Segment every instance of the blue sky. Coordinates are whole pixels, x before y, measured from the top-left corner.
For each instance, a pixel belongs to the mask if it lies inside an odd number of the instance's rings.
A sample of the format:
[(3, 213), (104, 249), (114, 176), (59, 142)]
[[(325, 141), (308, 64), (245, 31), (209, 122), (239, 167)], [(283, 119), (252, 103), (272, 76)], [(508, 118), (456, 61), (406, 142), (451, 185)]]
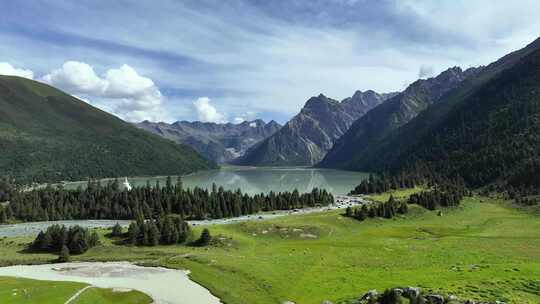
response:
[(511, 51), (522, 47), (540, 35), (540, 21), (536, 14), (540, 9), (539, 1), (437, 1), (297, 0), (249, 1), (245, 0), (149, 1), (43, 1), (19, 0), (2, 2), (3, 17), (0, 21), (0, 74), (15, 74), (50, 83), (90, 103), (130, 121), (147, 119), (172, 122), (178, 120), (235, 121), (257, 118), (284, 122), (297, 113), (307, 99), (320, 93), (339, 100), (352, 95), (354, 91), (371, 89), (381, 92), (401, 90), (419, 77), (428, 77), (452, 66), (470, 67), (488, 63)]

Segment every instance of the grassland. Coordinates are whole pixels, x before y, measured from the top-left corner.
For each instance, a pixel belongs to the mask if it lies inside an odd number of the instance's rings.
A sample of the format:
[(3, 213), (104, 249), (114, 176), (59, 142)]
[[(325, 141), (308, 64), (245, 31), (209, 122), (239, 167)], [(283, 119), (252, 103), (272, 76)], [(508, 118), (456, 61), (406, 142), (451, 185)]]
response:
[[(336, 302), (342, 302), (357, 297), (366, 290), (408, 285), (449, 292), (465, 298), (492, 300), (503, 300), (509, 303), (531, 304), (540, 302), (540, 218), (536, 215), (507, 207), (504, 201), (475, 197), (466, 199), (461, 207), (444, 211), (442, 216), (413, 205), (407, 217), (400, 217), (389, 220), (373, 219), (361, 222), (341, 216), (339, 211), (292, 216), (262, 221), (209, 227), (219, 241), (218, 245), (208, 248), (194, 248), (183, 246), (164, 246), (139, 248), (114, 245), (111, 239), (102, 238), (103, 244), (76, 258), (84, 261), (124, 260), (141, 261), (148, 264), (191, 269), (193, 279), (206, 287), (229, 304), (258, 303), (278, 303), (289, 300), (299, 303), (320, 303), (326, 299)], [(0, 244), (0, 264), (50, 261), (55, 256), (18, 253), (30, 238), (3, 240)], [(201, 228), (195, 227), (196, 234)]]
[[(49, 304), (53, 304), (64, 303), (80, 290), (89, 285), (88, 284), (69, 282), (58, 282), (6, 277), (0, 277), (0, 303), (5, 304), (26, 304), (30, 303)], [(146, 304), (151, 303), (151, 298), (137, 291), (121, 292), (115, 292), (111, 289), (91, 288), (85, 291), (71, 303), (74, 304)]]
[(129, 291), (125, 292), (119, 291), (115, 291), (111, 289), (93, 288), (85, 290), (72, 304), (99, 304), (103, 303), (120, 304), (145, 304), (152, 303), (152, 299), (148, 296), (140, 292), (136, 291)]

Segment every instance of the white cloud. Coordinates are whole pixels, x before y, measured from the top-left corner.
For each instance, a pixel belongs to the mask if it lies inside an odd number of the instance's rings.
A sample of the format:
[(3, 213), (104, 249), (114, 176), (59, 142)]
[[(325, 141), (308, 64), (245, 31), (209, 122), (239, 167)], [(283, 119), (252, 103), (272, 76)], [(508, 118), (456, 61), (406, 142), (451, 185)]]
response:
[(138, 121), (146, 119), (155, 120), (162, 120), (164, 117), (164, 112), (161, 107), (163, 97), (160, 91), (151, 79), (139, 75), (135, 69), (125, 64), (117, 69), (108, 69), (103, 78), (96, 74), (92, 66), (83, 62), (71, 61), (67, 61), (61, 67), (42, 77), (42, 80), (52, 85), (66, 90), (72, 94), (83, 94), (86, 96), (103, 98), (115, 105), (112, 108), (115, 114), (129, 121)]
[(106, 81), (97, 76), (92, 66), (82, 62), (72, 61), (66, 61), (61, 68), (53, 70), (52, 72), (42, 77), (43, 81), (52, 85), (69, 91), (76, 94), (89, 94), (99, 96), (103, 95), (103, 92), (106, 85)]
[(245, 121), (245, 119), (241, 117), (237, 117), (234, 119), (234, 123), (237, 124), (239, 124)]
[(419, 69), (418, 76), (420, 78), (428, 78), (434, 76), (434, 67), (429, 65), (421, 65)]
[(257, 127), (257, 123), (256, 122), (252, 122), (248, 125), (253, 128)]
[(196, 100), (193, 104), (197, 112), (198, 118), (201, 122), (206, 122), (225, 123), (226, 121), (224, 114), (218, 112), (216, 108), (210, 104), (210, 99), (207, 97), (201, 97)]
[(33, 71), (25, 69), (19, 69), (14, 67), (10, 64), (6, 62), (0, 62), (0, 75), (4, 75), (15, 76), (23, 77), (31, 79), (33, 79), (34, 75)]
[[(20, 22), (52, 35), (59, 32), (74, 36), (79, 43), (60, 43), (8, 31), (0, 32), (0, 53), (11, 62), (23, 62), (36, 71), (49, 71), (69, 58), (78, 58), (102, 68), (124, 63), (145, 71), (145, 76), (159, 82), (160, 88), (181, 93), (162, 101), (162, 107), (181, 119), (194, 119), (197, 112), (192, 111), (192, 102), (199, 96), (211, 94), (212, 104), (233, 117), (247, 118), (241, 114), (249, 109), (267, 117), (289, 117), (295, 114), (309, 96), (322, 92), (337, 99), (349, 96), (357, 89), (384, 91), (398, 90), (416, 79), (421, 65), (432, 66), (435, 74), (451, 66), (468, 67), (472, 65), (486, 64), (536, 38), (540, 32), (539, 0), (520, 0), (518, 4), (502, 1), (479, 0), (433, 1), (404, 0), (400, 1), (372, 1), (338, 0), (333, 1), (358, 5), (341, 13), (334, 10), (340, 5), (329, 5), (327, 1), (286, 1), (282, 3), (298, 3), (313, 8), (312, 2), (321, 9), (300, 11), (281, 9), (277, 12), (267, 11), (267, 5), (260, 8), (257, 2), (240, 0), (222, 5), (217, 1), (196, 1), (191, 4), (167, 0), (167, 9), (144, 2), (135, 2), (128, 7), (103, 9), (103, 5), (91, 4), (82, 6), (74, 2), (57, 2), (27, 5), (24, 16), (6, 13), (7, 22)], [(160, 22), (149, 23), (139, 17), (141, 13)], [(36, 56), (35, 49), (40, 49), (40, 56)], [(41, 18), (45, 10), (48, 18)], [(75, 10), (78, 14), (64, 14)], [(102, 79), (106, 79), (106, 73), (100, 75)]]

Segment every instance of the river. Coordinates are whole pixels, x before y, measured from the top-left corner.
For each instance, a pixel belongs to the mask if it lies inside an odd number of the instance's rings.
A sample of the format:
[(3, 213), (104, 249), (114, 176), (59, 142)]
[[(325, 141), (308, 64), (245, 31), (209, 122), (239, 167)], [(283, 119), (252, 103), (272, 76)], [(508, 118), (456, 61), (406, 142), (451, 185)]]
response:
[(137, 266), (127, 262), (96, 262), (92, 263), (86, 262), (37, 265), (21, 265), (5, 267), (0, 267), (0, 276), (12, 276), (40, 280), (63, 281), (80, 282), (103, 288), (112, 288), (118, 290), (134, 289), (145, 293), (151, 297), (156, 304), (219, 304), (220, 300), (203, 287), (190, 280), (188, 271), (168, 269), (159, 267), (147, 267)]

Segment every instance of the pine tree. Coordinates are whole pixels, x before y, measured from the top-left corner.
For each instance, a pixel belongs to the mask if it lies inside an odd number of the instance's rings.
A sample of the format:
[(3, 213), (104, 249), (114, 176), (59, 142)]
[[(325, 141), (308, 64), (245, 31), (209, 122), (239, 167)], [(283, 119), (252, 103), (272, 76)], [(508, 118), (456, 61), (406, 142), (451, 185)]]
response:
[(138, 243), (139, 236), (141, 232), (140, 227), (137, 222), (133, 222), (129, 225), (128, 232), (128, 242), (133, 245), (139, 244)]
[(348, 217), (353, 217), (353, 211), (352, 207), (348, 206), (346, 209), (345, 215)]
[(160, 237), (160, 233), (158, 228), (154, 222), (153, 221), (148, 224), (148, 237), (147, 244), (145, 245), (151, 246), (155, 246), (159, 244)]
[(69, 262), (70, 260), (70, 252), (69, 248), (65, 245), (63, 246), (62, 247), (58, 258), (58, 262), (62, 263)]
[(8, 220), (6, 211), (4, 207), (0, 206), (0, 223), (6, 223), (7, 221)]

